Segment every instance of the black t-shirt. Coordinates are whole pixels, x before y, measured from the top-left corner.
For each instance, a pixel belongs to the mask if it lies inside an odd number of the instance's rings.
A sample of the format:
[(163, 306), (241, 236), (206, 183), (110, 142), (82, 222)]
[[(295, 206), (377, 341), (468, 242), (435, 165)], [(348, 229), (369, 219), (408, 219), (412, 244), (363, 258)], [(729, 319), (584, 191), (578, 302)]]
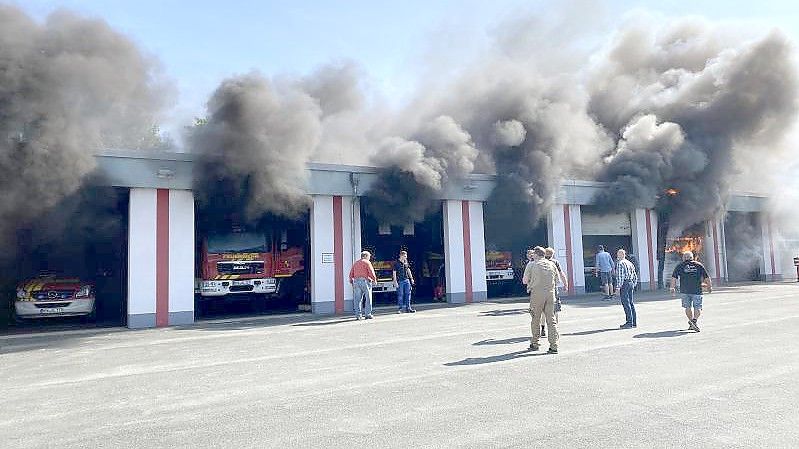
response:
[(678, 278), (680, 282), (680, 292), (686, 294), (701, 295), (702, 293), (701, 284), (704, 279), (709, 277), (705, 267), (699, 262), (691, 260), (692, 261), (685, 261), (676, 266), (672, 275), (673, 278)]
[(404, 263), (398, 260), (394, 262), (394, 270), (397, 274), (397, 283), (408, 279), (412, 279), (412, 276), (410, 272), (410, 268), (408, 263)]

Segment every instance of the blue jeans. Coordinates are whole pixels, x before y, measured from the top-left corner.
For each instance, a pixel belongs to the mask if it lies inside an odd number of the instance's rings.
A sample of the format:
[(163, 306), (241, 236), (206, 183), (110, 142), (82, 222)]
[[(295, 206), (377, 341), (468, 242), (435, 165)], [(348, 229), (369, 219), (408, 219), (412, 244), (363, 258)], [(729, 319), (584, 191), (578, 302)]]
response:
[(637, 326), (637, 320), (633, 297), (634, 285), (628, 281), (624, 281), (620, 288), (620, 301), (624, 309), (626, 320), (625, 324), (629, 324), (633, 326)]
[(398, 308), (401, 310), (409, 310), (411, 307), (410, 300), (411, 302), (411, 293), (412, 287), (409, 279), (399, 281), (397, 289), (397, 298)]
[(364, 315), (368, 316), (372, 314), (372, 289), (371, 282), (364, 278), (355, 278), (353, 281), (353, 310), (355, 313), (356, 317), (362, 314), (361, 302), (364, 297), (365, 309)]

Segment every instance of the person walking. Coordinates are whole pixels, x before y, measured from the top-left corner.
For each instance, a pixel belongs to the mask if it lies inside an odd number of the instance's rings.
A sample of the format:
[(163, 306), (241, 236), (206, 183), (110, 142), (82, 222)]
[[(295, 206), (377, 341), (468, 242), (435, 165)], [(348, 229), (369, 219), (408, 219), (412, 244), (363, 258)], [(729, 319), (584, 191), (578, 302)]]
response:
[[(361, 251), (361, 258), (352, 265), (349, 275), (349, 279), (353, 289), (353, 309), (357, 320), (361, 320), (362, 316), (368, 319), (373, 319), (372, 310), (372, 286), (377, 283), (376, 273), (370, 261), (372, 254), (368, 251)], [(362, 309), (362, 301), (364, 305), (365, 312)]]
[(412, 288), (415, 283), (408, 261), (408, 255), (406, 250), (401, 250), (398, 259), (394, 264), (392, 274), (393, 284), (397, 291), (398, 313), (414, 313), (417, 311), (411, 307), (411, 296)]
[(530, 308), (532, 316), (531, 325), (532, 336), (529, 350), (534, 351), (539, 350), (540, 326), (542, 314), (546, 322), (548, 330), (549, 353), (558, 354), (558, 345), (559, 335), (556, 327), (554, 314), (555, 290), (558, 274), (554, 264), (546, 259), (544, 248), (536, 247), (532, 250), (533, 261), (527, 264), (523, 277), (523, 282), (527, 285), (527, 289), (530, 294)]
[(638, 282), (638, 278), (634, 264), (625, 258), (627, 255), (624, 249), (617, 250), (616, 277), (616, 286), (618, 284), (620, 300), (624, 310), (626, 319), (625, 323), (619, 327), (623, 329), (633, 328), (637, 327), (637, 317), (633, 299), (635, 287)]
[(606, 252), (603, 245), (599, 245), (597, 253), (595, 257), (595, 264), (594, 273), (599, 277), (601, 286), (604, 290), (605, 295), (602, 300), (611, 300), (614, 294), (613, 285), (613, 278), (612, 273), (615, 269), (615, 265), (610, 254)]
[(689, 330), (700, 332), (697, 321), (702, 311), (703, 296), (702, 286), (705, 285), (708, 293), (712, 293), (712, 282), (703, 264), (695, 260), (692, 252), (688, 251), (683, 254), (683, 261), (675, 267), (671, 278), (670, 289), (671, 293), (675, 295), (676, 289), (676, 283), (679, 279), (680, 288), (680, 292), (682, 296), (682, 306), (688, 319)]

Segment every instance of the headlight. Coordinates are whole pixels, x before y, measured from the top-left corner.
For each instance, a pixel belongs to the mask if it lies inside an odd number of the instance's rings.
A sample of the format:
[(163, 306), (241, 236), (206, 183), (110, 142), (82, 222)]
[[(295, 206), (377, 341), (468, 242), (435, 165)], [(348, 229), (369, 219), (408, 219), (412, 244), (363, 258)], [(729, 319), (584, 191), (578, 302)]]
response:
[(19, 290), (18, 288), (16, 294), (18, 299), (24, 299), (28, 298), (29, 295), (28, 294), (24, 289), (20, 288)]
[(86, 298), (90, 296), (91, 294), (91, 286), (89, 285), (85, 285), (80, 288), (80, 290), (76, 293), (75, 297), (78, 298)]

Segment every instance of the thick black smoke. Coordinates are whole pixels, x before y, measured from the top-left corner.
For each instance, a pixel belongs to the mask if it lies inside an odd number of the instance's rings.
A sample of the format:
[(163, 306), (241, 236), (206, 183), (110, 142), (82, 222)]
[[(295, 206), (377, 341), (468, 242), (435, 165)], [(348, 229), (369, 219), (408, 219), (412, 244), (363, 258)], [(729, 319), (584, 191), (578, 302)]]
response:
[(373, 159), (374, 163), (381, 167), (377, 181), (367, 195), (371, 198), (372, 212), (381, 221), (395, 225), (401, 225), (422, 221), (429, 212), (435, 208), (437, 195), (449, 180), (462, 180), (473, 171), (475, 160), (478, 154), (470, 135), (465, 131), (449, 116), (439, 116), (419, 128), (411, 141), (396, 137), (384, 139)]
[[(659, 30), (632, 29), (622, 33), (608, 53), (606, 64), (600, 66), (593, 84), (591, 111), (603, 125), (620, 136), (617, 146), (609, 157), (599, 179), (611, 182), (609, 188), (596, 199), (608, 211), (655, 206), (660, 210), (669, 209), (669, 222), (677, 231), (721, 214), (730, 192), (732, 178), (743, 169), (739, 161), (749, 158), (744, 152), (756, 151), (762, 162), (782, 158), (780, 141), (797, 116), (797, 81), (791, 46), (784, 36), (775, 32), (752, 42), (740, 42), (705, 24), (694, 21), (683, 21)], [(676, 196), (663, 195), (666, 189), (676, 189)]]
[(113, 30), (105, 22), (82, 18), (66, 12), (56, 12), (39, 24), (14, 7), (0, 5), (0, 173), (0, 242), (12, 242), (17, 229), (27, 226), (43, 213), (56, 207), (62, 199), (77, 191), (95, 166), (93, 154), (100, 149), (110, 147), (139, 148), (153, 144), (152, 128), (168, 92), (154, 61), (143, 55), (131, 41)]
[(292, 219), (303, 216), (309, 205), (306, 193), (306, 164), (310, 161), (337, 163), (353, 163), (368, 157), (357, 155), (367, 153), (368, 126), (365, 117), (367, 107), (358, 67), (350, 63), (324, 65), (308, 77), (269, 79), (256, 72), (223, 80), (207, 104), (207, 120), (191, 130), (189, 136), (190, 150), (199, 155), (195, 170), (195, 184), (200, 214), (225, 216), (241, 223), (254, 223), (266, 216), (282, 217)]
[(308, 206), (305, 192), (306, 164), (319, 142), (321, 130), (320, 120), (322, 113), (320, 106), (312, 97), (302, 91), (289, 86), (278, 88), (257, 72), (225, 80), (209, 99), (207, 123), (194, 129), (190, 138), (193, 151), (199, 154), (198, 168), (195, 172), (195, 187), (201, 212), (208, 209), (222, 215), (238, 215), (241, 221), (254, 222), (267, 213), (290, 217), (300, 216)]

